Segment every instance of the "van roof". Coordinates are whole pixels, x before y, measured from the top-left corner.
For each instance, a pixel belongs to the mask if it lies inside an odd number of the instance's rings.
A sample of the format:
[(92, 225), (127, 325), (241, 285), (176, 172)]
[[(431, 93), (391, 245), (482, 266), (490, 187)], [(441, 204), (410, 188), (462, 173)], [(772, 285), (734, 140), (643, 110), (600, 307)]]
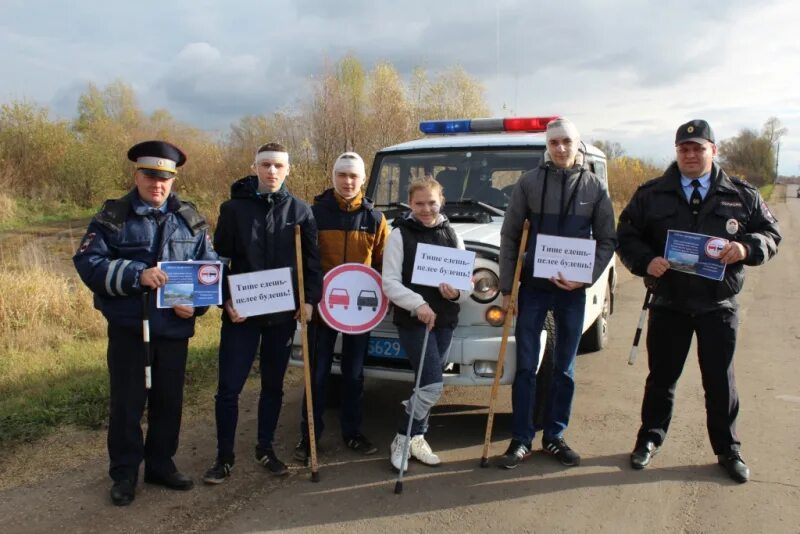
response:
[[(463, 148), (498, 147), (524, 147), (545, 148), (545, 137), (544, 133), (494, 133), (490, 134), (462, 134), (429, 136), (380, 149), (380, 153), (426, 149)], [(586, 144), (586, 152), (593, 156), (605, 159), (605, 154), (593, 145)]]

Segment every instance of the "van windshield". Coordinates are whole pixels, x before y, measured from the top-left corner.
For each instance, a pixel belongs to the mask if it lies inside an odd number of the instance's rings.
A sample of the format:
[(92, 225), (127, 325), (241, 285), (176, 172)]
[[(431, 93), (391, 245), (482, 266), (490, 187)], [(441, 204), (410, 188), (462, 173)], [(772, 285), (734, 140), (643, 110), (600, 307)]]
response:
[(378, 208), (388, 211), (395, 209), (402, 211), (408, 200), (407, 189), (411, 180), (431, 175), (442, 184), (446, 201), (445, 212), (456, 206), (474, 205), (480, 210), (479, 204), (485, 204), (502, 211), (507, 207), (513, 187), (523, 173), (537, 167), (543, 155), (543, 149), (489, 147), (479, 148), (444, 150), (431, 150), (377, 154), (375, 160), (367, 193), (375, 202)]

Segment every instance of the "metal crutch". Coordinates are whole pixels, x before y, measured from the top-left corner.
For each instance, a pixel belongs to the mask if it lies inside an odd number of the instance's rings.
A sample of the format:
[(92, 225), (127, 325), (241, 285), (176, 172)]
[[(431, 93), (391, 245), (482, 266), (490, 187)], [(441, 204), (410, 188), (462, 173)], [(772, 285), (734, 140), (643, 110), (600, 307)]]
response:
[(652, 289), (648, 288), (644, 300), (636, 332), (634, 338), (628, 361), (628, 365), (633, 365), (636, 359), (638, 348), (638, 346), (644, 325), (652, 294)]
[(410, 437), (412, 425), (414, 418), (414, 411), (420, 385), (422, 371), (424, 366), (425, 358), (430, 331), (426, 325), (425, 333), (422, 348), (419, 367), (415, 381), (415, 385), (409, 405), (409, 418), (404, 446), (402, 459), (399, 472), (394, 491), (395, 494), (401, 494), (403, 490), (403, 480), (404, 468), (408, 459), (410, 448)]

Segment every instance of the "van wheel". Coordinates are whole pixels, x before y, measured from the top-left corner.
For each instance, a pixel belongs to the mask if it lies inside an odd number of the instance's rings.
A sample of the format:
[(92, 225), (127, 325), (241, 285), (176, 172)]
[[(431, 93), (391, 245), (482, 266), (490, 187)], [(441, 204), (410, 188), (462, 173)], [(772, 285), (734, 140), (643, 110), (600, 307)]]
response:
[(585, 333), (582, 337), (579, 348), (580, 352), (595, 352), (604, 349), (608, 342), (608, 324), (611, 308), (611, 287), (609, 283), (606, 289), (601, 312), (595, 321)]
[(555, 321), (552, 312), (548, 312), (545, 320), (544, 327), (547, 333), (546, 341), (541, 363), (538, 370), (536, 378), (536, 390), (534, 402), (534, 424), (537, 431), (541, 430), (543, 426), (545, 401), (549, 393), (552, 378), (553, 366), (553, 355), (555, 343)]

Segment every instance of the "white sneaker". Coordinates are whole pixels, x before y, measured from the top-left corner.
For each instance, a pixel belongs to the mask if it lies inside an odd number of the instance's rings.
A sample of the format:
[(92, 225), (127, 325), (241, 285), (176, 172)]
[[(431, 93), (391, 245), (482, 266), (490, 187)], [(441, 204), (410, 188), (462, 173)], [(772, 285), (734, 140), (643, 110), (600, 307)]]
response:
[[(400, 471), (402, 463), (404, 472), (408, 469), (408, 457), (403, 465), (403, 451), (406, 441), (405, 435), (401, 434), (396, 434), (396, 435), (390, 446), (390, 461), (394, 470)], [(413, 446), (413, 438), (412, 440), (412, 448)]]
[(410, 452), (411, 456), (424, 464), (430, 466), (438, 466), (441, 462), (440, 458), (435, 454), (433, 452), (430, 446), (425, 439), (424, 435), (419, 435), (412, 437)]

